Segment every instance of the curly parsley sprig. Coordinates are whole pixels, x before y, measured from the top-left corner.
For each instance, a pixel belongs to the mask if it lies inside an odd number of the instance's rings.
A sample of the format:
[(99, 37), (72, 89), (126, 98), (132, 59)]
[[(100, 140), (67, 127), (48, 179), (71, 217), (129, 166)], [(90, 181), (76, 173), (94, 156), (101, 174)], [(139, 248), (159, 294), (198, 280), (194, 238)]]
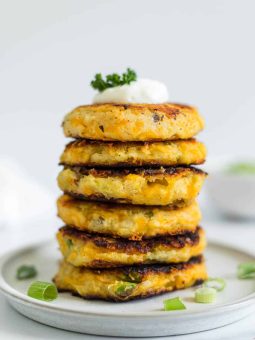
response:
[(93, 79), (90, 83), (92, 87), (100, 92), (101, 92), (108, 88), (112, 88), (118, 86), (129, 84), (133, 81), (137, 81), (137, 75), (135, 71), (129, 68), (126, 69), (128, 70), (121, 75), (115, 73), (107, 75), (105, 79), (103, 78), (101, 73), (97, 73), (95, 76), (94, 81)]

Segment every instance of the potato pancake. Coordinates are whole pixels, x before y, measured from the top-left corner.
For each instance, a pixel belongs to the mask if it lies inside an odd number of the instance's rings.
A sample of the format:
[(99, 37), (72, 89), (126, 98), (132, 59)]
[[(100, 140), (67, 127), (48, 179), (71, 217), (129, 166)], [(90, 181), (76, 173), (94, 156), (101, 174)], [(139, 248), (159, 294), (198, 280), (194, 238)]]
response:
[(204, 144), (193, 139), (188, 140), (183, 140), (163, 142), (129, 142), (125, 143), (121, 142), (103, 142), (83, 140), (77, 140), (72, 142), (67, 145), (60, 159), (60, 163), (63, 165), (69, 165), (105, 167), (119, 167), (163, 165), (166, 166), (185, 165), (200, 164), (205, 161), (206, 151)]
[(191, 167), (175, 167), (151, 169), (138, 168), (130, 169), (89, 169), (81, 167), (68, 167), (61, 171), (58, 177), (58, 184), (61, 190), (68, 194), (85, 199), (142, 205), (154, 205), (178, 207), (187, 205), (197, 197), (206, 176), (206, 173), (198, 169)]
[(198, 227), (195, 232), (191, 232), (181, 235), (175, 235), (164, 237), (138, 241), (133, 241), (121, 238), (111, 238), (113, 237), (86, 233), (70, 227), (63, 227), (58, 231), (57, 236), (58, 242), (62, 253), (67, 262), (75, 266), (81, 266), (93, 268), (105, 268), (134, 265), (142, 264), (163, 263), (175, 263), (188, 261), (191, 257), (199, 255), (205, 249), (206, 243), (205, 233), (202, 228)]
[(182, 139), (188, 139), (194, 136), (204, 128), (204, 122), (196, 108), (187, 105), (166, 103), (167, 104), (100, 104), (80, 106), (76, 108), (65, 116), (63, 124), (64, 134), (68, 137), (107, 141), (160, 141)]
[(153, 206), (149, 207), (143, 206), (112, 204), (93, 202), (76, 199), (67, 195), (63, 195), (57, 200), (58, 216), (63, 220), (66, 225), (70, 225), (77, 229), (93, 233), (99, 233), (136, 240), (140, 240), (143, 238), (150, 238), (159, 236), (181, 234), (190, 231), (195, 231), (196, 227), (199, 223), (201, 219), (201, 213), (197, 202), (192, 202), (189, 206), (173, 210), (167, 207), (158, 208)]
[(55, 277), (54, 281), (59, 291), (70, 292), (78, 296), (88, 299), (100, 299), (121, 302), (128, 301), (133, 299), (149, 297), (176, 290), (190, 287), (197, 284), (201, 284), (207, 277), (206, 267), (202, 256), (192, 258), (189, 262), (184, 263), (165, 265), (156, 265), (132, 267), (126, 267), (111, 269), (104, 269), (96, 270), (85, 268), (81, 268), (75, 267), (64, 261), (60, 263), (59, 271)]

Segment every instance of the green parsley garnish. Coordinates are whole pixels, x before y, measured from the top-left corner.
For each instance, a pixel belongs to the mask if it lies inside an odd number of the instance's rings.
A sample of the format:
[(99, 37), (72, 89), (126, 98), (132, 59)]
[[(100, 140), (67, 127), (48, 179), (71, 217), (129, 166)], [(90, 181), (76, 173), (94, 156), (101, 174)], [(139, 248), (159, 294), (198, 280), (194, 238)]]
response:
[(116, 73), (106, 75), (106, 79), (103, 78), (101, 73), (97, 73), (95, 76), (94, 81), (93, 79), (90, 83), (92, 87), (100, 92), (104, 91), (106, 89), (124, 85), (126, 84), (130, 84), (132, 81), (136, 81), (137, 80), (137, 76), (135, 71), (129, 68), (126, 69), (128, 70), (121, 75), (120, 75)]
[(35, 267), (33, 266), (23, 265), (18, 268), (16, 273), (16, 277), (18, 280), (22, 280), (32, 278), (36, 276), (37, 275), (37, 271)]

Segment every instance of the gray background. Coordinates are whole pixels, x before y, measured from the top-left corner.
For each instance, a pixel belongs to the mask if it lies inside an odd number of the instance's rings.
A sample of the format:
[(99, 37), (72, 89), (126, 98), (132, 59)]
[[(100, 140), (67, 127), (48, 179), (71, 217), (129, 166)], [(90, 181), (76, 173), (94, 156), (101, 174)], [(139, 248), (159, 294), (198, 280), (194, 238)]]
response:
[(90, 102), (93, 92), (89, 87), (89, 83), (94, 74), (99, 71), (106, 73), (114, 71), (121, 72), (128, 66), (134, 67), (141, 77), (148, 77), (165, 82), (169, 88), (170, 100), (197, 105), (206, 120), (207, 128), (199, 137), (207, 143), (210, 156), (254, 154), (255, 129), (255, 93), (254, 89), (255, 77), (254, 63), (255, 59), (254, 37), (255, 25), (255, 2), (251, 0), (223, 0), (219, 1), (191, 0), (130, 0), (126, 1), (108, 0), (79, 1), (55, 0), (34, 1), (30, 0), (7, 0), (0, 3), (0, 155), (14, 158), (24, 167), (28, 173), (53, 191), (57, 191), (55, 180), (58, 171), (57, 162), (65, 142), (60, 126), (64, 114), (77, 105)]

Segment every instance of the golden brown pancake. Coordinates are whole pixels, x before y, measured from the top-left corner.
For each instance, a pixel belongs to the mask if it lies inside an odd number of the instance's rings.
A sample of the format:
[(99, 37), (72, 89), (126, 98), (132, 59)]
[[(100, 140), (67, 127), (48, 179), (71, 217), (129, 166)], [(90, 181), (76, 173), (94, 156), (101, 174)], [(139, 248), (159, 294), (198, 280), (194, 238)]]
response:
[(105, 104), (87, 105), (78, 107), (66, 115), (63, 124), (64, 133), (68, 137), (107, 141), (121, 141), (125, 142), (132, 141), (161, 141), (183, 139), (190, 139), (203, 129), (204, 123), (196, 108), (187, 105), (166, 103), (164, 104)]
[(95, 233), (106, 234), (126, 238), (133, 240), (140, 240), (143, 238), (150, 238), (158, 236), (181, 234), (191, 231), (195, 231), (196, 227), (199, 223), (201, 218), (200, 210), (197, 202), (193, 202), (188, 206), (174, 210), (168, 207), (140, 206), (117, 204), (111, 204), (95, 202), (90, 202), (82, 200), (76, 199), (68, 195), (63, 195), (57, 200), (58, 216), (63, 220), (65, 224), (80, 230)]
[(176, 167), (152, 169), (137, 168), (129, 169), (89, 169), (81, 167), (69, 167), (60, 172), (58, 179), (58, 185), (63, 192), (83, 199), (124, 203), (143, 205), (156, 205), (177, 207), (190, 204), (197, 196), (207, 175), (202, 171), (193, 167)]
[(96, 270), (85, 268), (75, 267), (65, 261), (61, 262), (59, 270), (54, 279), (54, 281), (59, 291), (71, 292), (75, 295), (88, 299), (99, 299), (116, 301), (120, 302), (140, 298), (144, 298), (157, 295), (179, 289), (187, 288), (196, 284), (200, 284), (207, 279), (207, 274), (205, 264), (202, 256), (198, 256), (185, 263), (162, 265), (156, 265), (132, 267), (126, 267), (111, 269), (104, 269)]
[(105, 268), (157, 263), (171, 263), (186, 262), (192, 257), (196, 256), (202, 253), (206, 245), (205, 233), (202, 228), (198, 227), (195, 232), (189, 232), (185, 234), (162, 237), (139, 241), (133, 241), (121, 238), (111, 238), (113, 237), (86, 233), (69, 227), (63, 227), (57, 232), (57, 237), (61, 252), (67, 262), (75, 266), (81, 266), (93, 268)]
[(103, 142), (83, 140), (80, 139), (69, 143), (61, 156), (60, 163), (64, 165), (72, 165), (96, 167), (115, 167), (148, 166), (158, 165), (167, 166), (199, 164), (204, 162), (206, 155), (206, 150), (204, 144), (193, 139), (163, 142), (129, 142), (125, 143), (121, 142)]

